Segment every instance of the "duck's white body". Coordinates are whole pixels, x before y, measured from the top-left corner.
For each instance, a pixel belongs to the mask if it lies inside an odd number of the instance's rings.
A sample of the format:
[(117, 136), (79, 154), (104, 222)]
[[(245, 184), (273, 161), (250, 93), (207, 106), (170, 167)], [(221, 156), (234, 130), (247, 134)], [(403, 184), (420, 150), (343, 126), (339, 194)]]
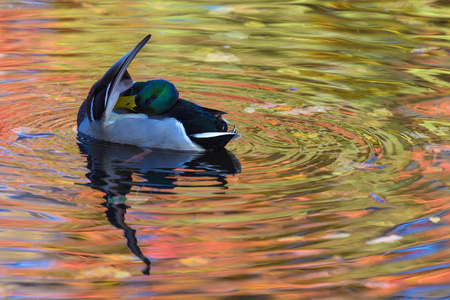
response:
[(144, 114), (130, 114), (116, 113), (113, 111), (108, 119), (104, 124), (100, 121), (91, 123), (87, 117), (82, 121), (78, 129), (83, 134), (94, 137), (98, 139), (116, 143), (133, 145), (141, 147), (160, 149), (167, 149), (181, 151), (192, 151), (201, 152), (205, 150), (197, 144), (193, 143), (186, 133), (182, 124), (174, 118), (163, 118), (165, 119), (150, 118)]

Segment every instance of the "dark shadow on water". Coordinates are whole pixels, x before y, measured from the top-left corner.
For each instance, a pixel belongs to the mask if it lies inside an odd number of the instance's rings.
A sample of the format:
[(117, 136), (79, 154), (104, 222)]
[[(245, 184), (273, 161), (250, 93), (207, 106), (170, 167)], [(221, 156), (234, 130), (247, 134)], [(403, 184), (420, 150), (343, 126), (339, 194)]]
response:
[[(87, 167), (90, 171), (85, 175), (90, 181), (89, 186), (105, 193), (103, 205), (107, 208), (106, 216), (111, 225), (123, 231), (127, 241), (127, 245), (131, 252), (144, 262), (146, 266), (142, 273), (149, 275), (151, 262), (142, 252), (139, 248), (135, 230), (127, 225), (125, 221), (126, 210), (131, 207), (126, 204), (127, 196), (135, 185), (141, 188), (153, 188), (148, 193), (166, 194), (175, 189), (177, 180), (180, 176), (187, 177), (215, 177), (219, 183), (214, 186), (227, 189), (227, 176), (241, 172), (241, 165), (239, 161), (231, 152), (224, 150), (214, 152), (200, 153), (148, 150), (136, 147), (108, 143), (78, 135), (78, 145), (81, 153), (87, 156)], [(133, 176), (139, 177), (145, 181), (133, 182)]]

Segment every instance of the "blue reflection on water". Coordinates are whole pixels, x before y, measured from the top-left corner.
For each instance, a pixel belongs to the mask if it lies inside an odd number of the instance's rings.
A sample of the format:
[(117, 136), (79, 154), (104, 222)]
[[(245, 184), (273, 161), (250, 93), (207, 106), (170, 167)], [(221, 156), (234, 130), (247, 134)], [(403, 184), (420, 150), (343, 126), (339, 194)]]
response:
[(412, 274), (429, 271), (437, 270), (442, 269), (446, 269), (450, 268), (450, 263), (446, 264), (443, 264), (431, 266), (416, 269), (402, 272), (396, 273), (397, 275)]
[(437, 219), (450, 212), (448, 211), (443, 211), (432, 216), (418, 219), (405, 223), (396, 226), (388, 231), (384, 234), (385, 236), (393, 234), (400, 235), (407, 235), (416, 233), (424, 231), (436, 227), (444, 226), (447, 224), (436, 222), (430, 221), (434, 218)]
[(7, 266), (11, 266), (17, 268), (36, 268), (49, 267), (51, 266), (52, 260), (28, 260), (24, 261), (20, 261), (12, 263), (6, 263), (3, 265)]
[(446, 240), (435, 243), (430, 243), (418, 245), (413, 247), (409, 247), (404, 249), (390, 251), (389, 254), (402, 254), (395, 257), (396, 258), (390, 261), (401, 261), (413, 259), (430, 255), (437, 253), (446, 251), (448, 248), (448, 244), (450, 240)]
[(411, 299), (418, 300), (441, 299), (450, 299), (450, 285), (428, 285), (413, 287), (403, 290), (400, 295), (389, 298), (392, 300), (407, 300)]

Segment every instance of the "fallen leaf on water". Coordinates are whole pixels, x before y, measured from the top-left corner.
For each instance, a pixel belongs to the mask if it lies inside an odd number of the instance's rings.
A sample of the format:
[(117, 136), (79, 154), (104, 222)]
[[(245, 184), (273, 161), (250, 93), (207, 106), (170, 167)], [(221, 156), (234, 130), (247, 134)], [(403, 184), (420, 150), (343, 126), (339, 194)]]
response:
[(393, 113), (387, 109), (381, 108), (383, 109), (377, 109), (373, 110), (370, 114), (369, 112), (368, 115), (376, 117), (386, 117), (393, 116)]
[(16, 133), (19, 140), (21, 139), (32, 138), (51, 137), (55, 135), (52, 133), (30, 133), (31, 129), (29, 128), (21, 128), (21, 130), (17, 130), (11, 129), (14, 133)]
[(199, 257), (190, 257), (188, 258), (180, 259), (180, 262), (185, 266), (192, 267), (196, 267), (205, 265), (209, 263), (210, 261), (210, 259), (209, 258)]
[(334, 107), (325, 106), (321, 106), (320, 105), (316, 106), (308, 107), (289, 109), (291, 110), (284, 110), (281, 112), (293, 115), (312, 115), (316, 113), (323, 113), (327, 111), (328, 110), (334, 109)]
[(441, 220), (441, 218), (437, 217), (430, 217), (429, 219), (431, 222), (436, 224), (440, 222)]
[(205, 62), (236, 62), (241, 60), (233, 54), (215, 53), (208, 53), (205, 59)]
[(249, 113), (254, 113), (255, 112), (255, 108), (253, 107), (248, 107), (244, 109), (244, 112)]
[(371, 245), (375, 244), (388, 243), (393, 243), (397, 241), (402, 239), (402, 237), (394, 234), (394, 235), (385, 236), (373, 239), (367, 242), (366, 243), (366, 244)]
[(266, 102), (266, 103), (259, 105), (258, 106), (262, 108), (275, 108), (281, 105), (286, 105), (284, 104), (274, 104)]
[(440, 48), (438, 47), (424, 47), (422, 48), (416, 48), (411, 50), (411, 53), (414, 54), (421, 54), (440, 50)]
[(345, 232), (336, 232), (334, 233), (326, 234), (326, 235), (322, 237), (325, 239), (337, 239), (346, 238), (352, 236), (349, 233)]
[(281, 68), (276, 71), (279, 73), (290, 75), (300, 75), (300, 71), (296, 69), (290, 68)]
[(121, 270), (111, 266), (103, 266), (101, 267), (100, 267), (84, 270), (77, 276), (77, 278), (88, 279), (101, 279), (110, 278), (119, 279), (123, 279), (131, 277), (131, 274), (127, 271)]
[(299, 236), (293, 236), (289, 237), (285, 237), (277, 239), (277, 241), (282, 242), (292, 242), (303, 241), (304, 239), (303, 237)]
[(211, 35), (212, 40), (213, 39), (222, 40), (243, 40), (248, 39), (248, 35), (242, 32), (227, 32), (223, 33), (218, 33)]

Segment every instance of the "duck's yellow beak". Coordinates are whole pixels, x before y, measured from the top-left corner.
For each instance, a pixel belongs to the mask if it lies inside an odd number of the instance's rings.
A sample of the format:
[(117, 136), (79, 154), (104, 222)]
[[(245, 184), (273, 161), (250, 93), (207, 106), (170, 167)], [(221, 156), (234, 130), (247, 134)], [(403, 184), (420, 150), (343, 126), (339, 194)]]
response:
[(132, 96), (125, 96), (119, 97), (115, 105), (114, 109), (127, 109), (133, 111), (136, 106), (135, 101), (135, 97), (134, 95)]

